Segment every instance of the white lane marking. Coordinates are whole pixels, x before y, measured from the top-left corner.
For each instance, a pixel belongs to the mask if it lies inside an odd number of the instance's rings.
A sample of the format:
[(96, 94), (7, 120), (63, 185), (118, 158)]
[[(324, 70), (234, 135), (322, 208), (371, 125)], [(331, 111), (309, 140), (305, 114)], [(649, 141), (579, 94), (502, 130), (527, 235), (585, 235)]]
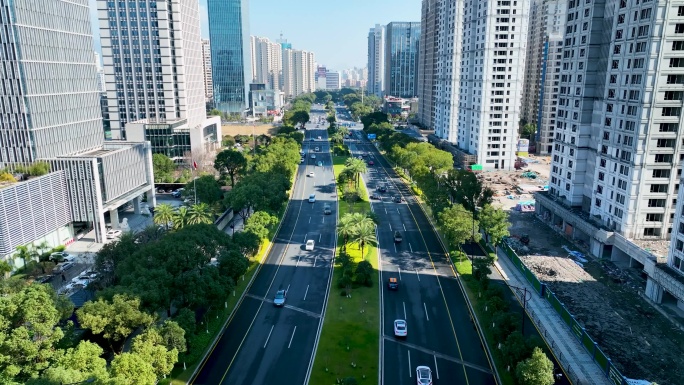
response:
[(311, 223), (311, 218), (312, 220), (311, 216), (309, 219), (309, 223)]
[(386, 207), (385, 209), (384, 209), (386, 214), (388, 214), (387, 211)]
[(392, 227), (390, 223), (389, 225), (390, 229), (390, 231), (392, 231)]
[(395, 244), (394, 242), (395, 254), (397, 251), (396, 242)]
[(419, 281), (420, 281), (420, 277), (418, 272), (419, 271), (415, 270), (416, 275)]
[(316, 254), (313, 266), (314, 268), (316, 265), (317, 259), (317, 255)]
[(408, 357), (409, 374), (410, 379), (412, 376), (412, 371), (410, 355), (410, 351), (407, 351)]
[(306, 242), (308, 234), (305, 234), (304, 240), (304, 244)]
[(322, 223), (324, 223), (325, 217), (322, 218)]
[(425, 302), (423, 303), (426, 316), (427, 320), (428, 321), (429, 321), (429, 317), (426, 306)]
[(396, 212), (400, 214), (399, 208), (395, 209), (398, 211)]
[(272, 325), (272, 328), (271, 328), (264, 345), (263, 346), (264, 349), (266, 347), (269, 340), (274, 327), (274, 325)]
[(439, 378), (439, 372), (437, 364), (436, 357), (437, 356), (433, 355), (435, 366), (436, 372), (436, 376), (438, 380)]
[(405, 302), (402, 302), (403, 306), (404, 316), (404, 320), (406, 320), (407, 316)]
[(289, 283), (286, 289), (286, 295), (289, 291), (290, 285)]
[(402, 269), (398, 268), (398, 273), (401, 281), (401, 270)]
[(405, 225), (406, 224), (402, 224), (402, 225), (404, 229), (404, 231), (407, 231)]
[(411, 244), (409, 242), (409, 246), (412, 253), (413, 252)]
[(290, 340), (288, 345), (288, 349), (290, 348), (292, 341), (296, 331), (297, 326), (295, 326)]
[(296, 267), (298, 267), (301, 257), (302, 256), (298, 256), (297, 263), (296, 262)]
[(321, 241), (322, 234), (319, 234), (319, 244)]
[(309, 287), (309, 285), (307, 285), (307, 286), (303, 300), (305, 301), (308, 293)]

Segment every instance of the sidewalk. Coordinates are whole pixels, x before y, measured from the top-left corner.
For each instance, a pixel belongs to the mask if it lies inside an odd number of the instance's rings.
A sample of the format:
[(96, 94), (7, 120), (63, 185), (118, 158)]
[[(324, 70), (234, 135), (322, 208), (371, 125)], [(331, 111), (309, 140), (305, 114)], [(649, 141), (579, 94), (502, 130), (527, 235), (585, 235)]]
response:
[[(527, 302), (526, 307), (527, 313), (551, 348), (556, 358), (575, 385), (612, 385), (606, 375), (592, 359), (589, 354), (549, 303), (539, 295), (510, 261), (503, 251), (498, 249), (498, 259), (495, 266), (510, 285), (530, 289), (532, 293)], [(516, 296), (522, 301), (521, 294), (514, 291)]]

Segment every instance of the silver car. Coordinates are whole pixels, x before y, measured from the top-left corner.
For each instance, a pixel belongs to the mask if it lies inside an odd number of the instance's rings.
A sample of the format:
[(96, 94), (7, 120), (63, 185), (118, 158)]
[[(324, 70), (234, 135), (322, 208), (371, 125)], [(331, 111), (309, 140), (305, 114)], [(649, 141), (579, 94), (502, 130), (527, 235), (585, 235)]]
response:
[(284, 304), (286, 300), (286, 291), (284, 290), (278, 290), (275, 295), (274, 300), (273, 302), (275, 306), (281, 307), (285, 305)]
[(431, 369), (427, 366), (417, 366), (416, 371), (417, 385), (431, 385), (433, 384), (432, 379)]

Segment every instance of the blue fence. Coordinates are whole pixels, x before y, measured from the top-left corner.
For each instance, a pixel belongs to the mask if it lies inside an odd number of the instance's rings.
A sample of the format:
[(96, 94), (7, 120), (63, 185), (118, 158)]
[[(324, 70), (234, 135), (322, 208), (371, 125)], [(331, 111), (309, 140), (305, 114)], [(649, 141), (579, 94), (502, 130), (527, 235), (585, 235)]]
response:
[(551, 290), (536, 277), (533, 272), (525, 266), (515, 252), (505, 242), (501, 247), (510, 260), (534, 288), (537, 294), (546, 299), (550, 305), (554, 308), (566, 325), (569, 327), (573, 334), (591, 356), (611, 382), (616, 385), (627, 385), (626, 379), (612, 363), (612, 362), (603, 352), (596, 343)]

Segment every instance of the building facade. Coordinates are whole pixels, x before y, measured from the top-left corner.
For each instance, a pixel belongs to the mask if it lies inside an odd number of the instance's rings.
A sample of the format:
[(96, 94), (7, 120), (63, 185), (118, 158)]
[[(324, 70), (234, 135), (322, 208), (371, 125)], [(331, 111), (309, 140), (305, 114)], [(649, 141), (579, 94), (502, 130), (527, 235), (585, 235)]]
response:
[(399, 97), (413, 97), (417, 95), (418, 85), (418, 69), (419, 57), (418, 59), (420, 36), (420, 22), (391, 22), (386, 26), (384, 47), (385, 51), (384, 70), (385, 70), (383, 84), (385, 89), (384, 94)]
[(252, 76), (251, 51), (250, 46), (248, 0), (207, 0), (210, 39), (212, 43), (211, 57), (214, 92), (214, 107), (222, 112), (243, 114), (248, 106), (249, 83)]
[[(103, 57), (108, 80), (108, 99), (110, 124), (113, 139), (128, 139), (134, 141), (151, 141), (153, 153), (162, 153), (179, 162), (189, 160), (191, 148), (202, 153), (206, 147), (204, 142), (186, 143), (192, 138), (203, 138), (202, 134), (212, 123), (207, 121), (204, 58), (199, 23), (199, 7), (197, 2), (190, 0), (141, 3), (144, 7), (133, 8), (120, 6), (125, 3), (98, 0)], [(147, 26), (153, 18), (157, 21)]]
[(280, 90), (280, 79), (282, 75), (282, 45), (272, 42), (267, 38), (251, 36), (252, 58), (253, 75), (252, 80), (253, 83), (265, 84), (267, 89), (276, 90)]
[(316, 69), (315, 57), (313, 52), (291, 49), (285, 49), (283, 52), (283, 91), (286, 99), (291, 99), (301, 94), (315, 91), (316, 87), (315, 75)]
[(675, 200), (681, 175), (679, 163), (684, 157), (681, 108), (684, 97), (684, 26), (684, 2), (678, 1), (661, 4), (652, 2), (600, 1), (588, 5), (571, 1), (568, 5), (568, 15), (563, 52), (559, 106), (554, 143), (549, 194), (569, 206), (579, 208), (605, 227), (630, 239), (668, 239), (676, 210)]
[(376, 24), (376, 26), (370, 29), (368, 36), (368, 84), (368, 92), (382, 98), (384, 93), (384, 89), (383, 85), (385, 73), (385, 26), (383, 25)]
[[(92, 49), (93, 41), (88, 4), (86, 0), (69, 2), (54, 0), (17, 0), (0, 3), (0, 15), (8, 27), (0, 32), (5, 49), (0, 52), (0, 59), (8, 70), (6, 81), (11, 81), (17, 87), (7, 87), (0, 100), (4, 106), (0, 120), (0, 168), (17, 171), (16, 166), (26, 166), (41, 160), (49, 166), (49, 173), (40, 177), (30, 177), (0, 187), (0, 254), (6, 258), (18, 245), (45, 241), (52, 246), (69, 243), (75, 236), (75, 228), (94, 229), (96, 242), (104, 242), (106, 227), (105, 213), (110, 212), (110, 224), (118, 229), (117, 208), (127, 202), (133, 201), (139, 211), (141, 195), (147, 194), (149, 203), (155, 205), (150, 147), (148, 143), (104, 142), (98, 69)], [(45, 76), (59, 73), (59, 77)]]
[(433, 129), (434, 125), (436, 84), (436, 79), (435, 72), (437, 68), (435, 64), (438, 57), (438, 52), (437, 48), (439, 43), (437, 39), (440, 30), (438, 25), (440, 12), (435, 8), (442, 5), (436, 0), (423, 0), (421, 10), (421, 34), (420, 38), (418, 60), (419, 60), (418, 69), (417, 96), (419, 94), (419, 105), (417, 117), (420, 124), (427, 129)]
[(326, 89), (329, 90), (339, 90), (341, 87), (341, 75), (339, 72), (335, 71), (328, 71), (327, 70), (325, 80), (326, 78)]
[(203, 73), (204, 84), (205, 94), (205, 99), (206, 103), (211, 103), (213, 100), (213, 84), (211, 64), (211, 47), (209, 39), (202, 39), (202, 51)]
[(564, 35), (565, 29), (567, 2), (554, 0), (533, 0), (530, 11), (524, 90), (522, 103), (521, 118), (521, 123), (531, 123), (536, 125), (537, 132), (534, 138), (537, 153), (544, 155), (550, 155), (552, 151), (557, 109)]

